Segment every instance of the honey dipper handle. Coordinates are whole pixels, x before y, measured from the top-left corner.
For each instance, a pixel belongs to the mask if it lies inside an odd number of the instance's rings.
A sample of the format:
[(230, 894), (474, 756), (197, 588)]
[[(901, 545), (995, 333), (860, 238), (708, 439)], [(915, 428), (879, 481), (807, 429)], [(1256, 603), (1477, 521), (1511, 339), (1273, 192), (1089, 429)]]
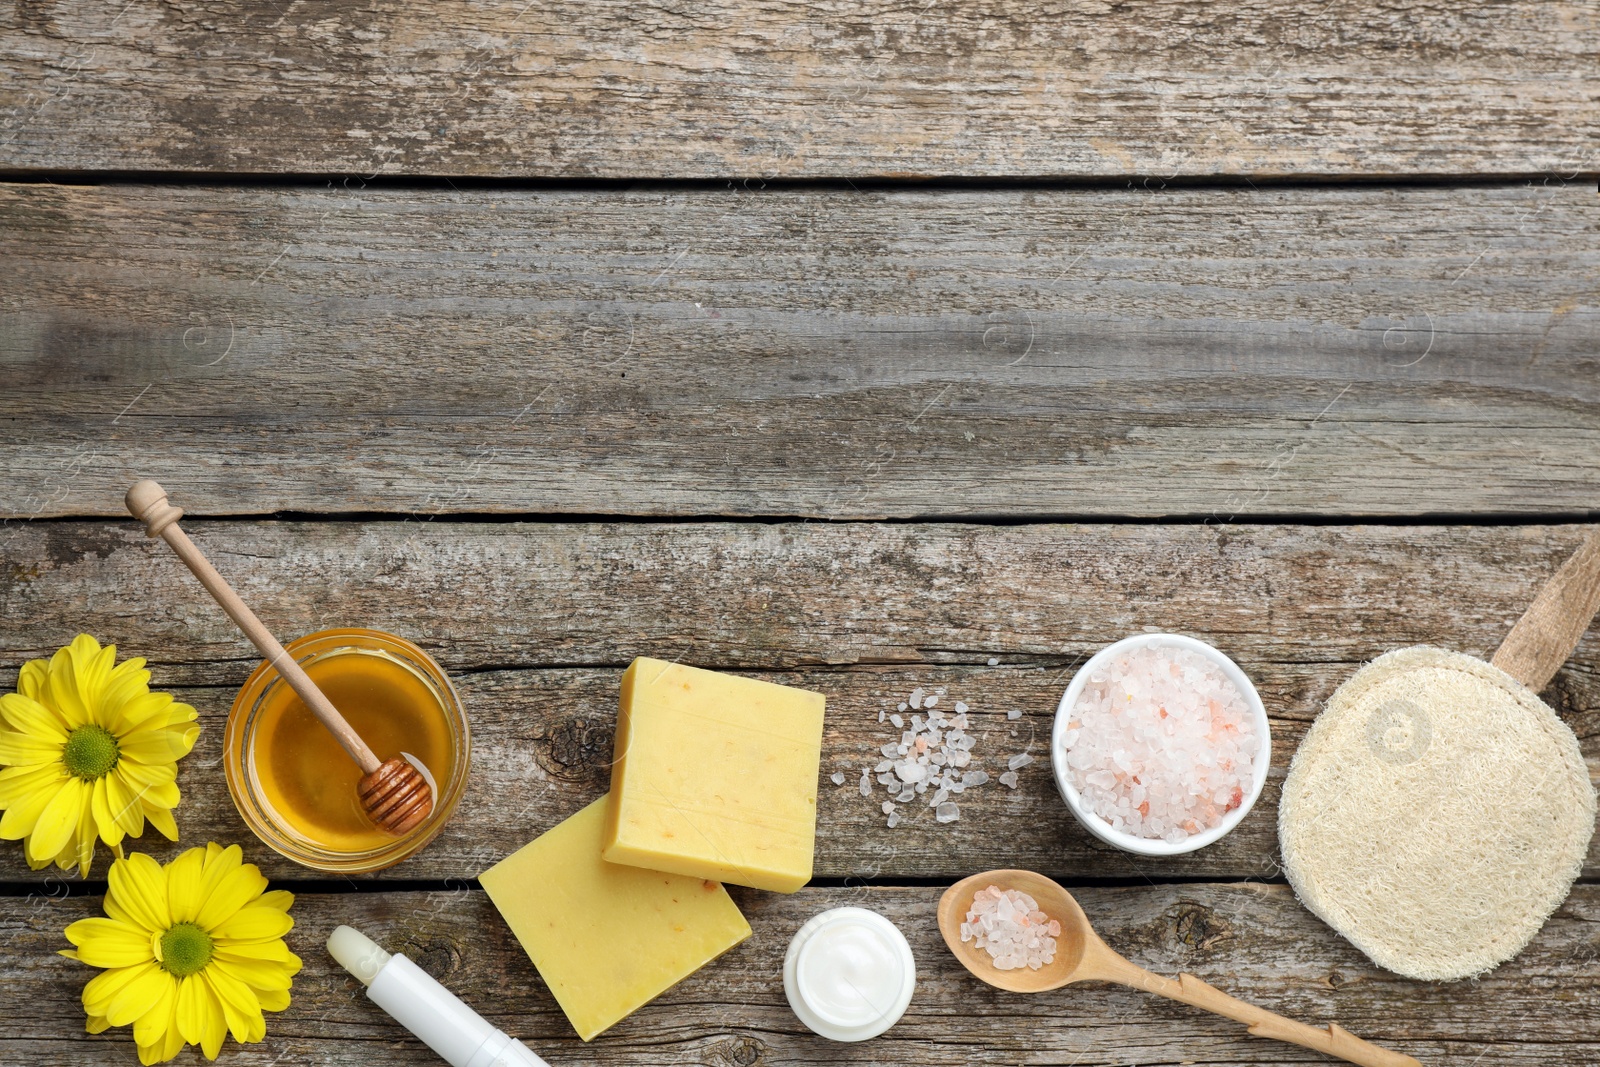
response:
[(1300, 1045), (1365, 1067), (1422, 1067), (1420, 1060), (1358, 1038), (1334, 1024), (1322, 1029), (1289, 1019), (1228, 995), (1190, 974), (1183, 974), (1175, 980), (1151, 973), (1120, 956), (1094, 938), (1086, 947), (1084, 964), (1080, 968), (1081, 977), (1118, 982), (1202, 1009), (1245, 1024), (1252, 1035)]
[(1545, 585), (1502, 643), (1491, 661), (1535, 692), (1542, 690), (1572, 653), (1600, 607), (1600, 532), (1592, 532)]
[(379, 769), (380, 761), (305, 672), (211, 564), (177, 524), (183, 511), (168, 502), (165, 491), (154, 481), (142, 480), (131, 487), (125, 498), (130, 514), (145, 524), (148, 536), (163, 538), (212, 596), (361, 768), (365, 775)]

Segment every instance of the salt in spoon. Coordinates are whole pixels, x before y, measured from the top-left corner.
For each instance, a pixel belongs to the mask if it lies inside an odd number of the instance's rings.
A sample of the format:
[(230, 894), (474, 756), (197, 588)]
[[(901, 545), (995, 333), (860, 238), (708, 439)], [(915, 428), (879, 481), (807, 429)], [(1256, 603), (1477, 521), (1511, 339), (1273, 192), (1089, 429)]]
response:
[(163, 538), (230, 617), (364, 772), (357, 789), (363, 808), (376, 825), (399, 836), (421, 824), (433, 810), (432, 788), (417, 768), (399, 756), (382, 763), (298, 664), (222, 577), (177, 524), (183, 510), (170, 504), (160, 484), (148, 479), (135, 483), (125, 496), (129, 512), (145, 525), (148, 536)]
[[(1049, 878), (1026, 870), (996, 870), (965, 878), (943, 893), (937, 910), (938, 926), (950, 950), (969, 971), (988, 984), (1011, 992), (1035, 993), (1056, 989), (1073, 982), (1093, 980), (1116, 982), (1195, 1006), (1246, 1024), (1253, 1035), (1296, 1044), (1369, 1067), (1423, 1067), (1418, 1060), (1360, 1039), (1332, 1023), (1326, 1031), (1283, 1017), (1237, 999), (1186, 973), (1174, 980), (1148, 972), (1110, 949), (1095, 933), (1079, 905), (1066, 890)], [(991, 884), (1003, 890), (1018, 890), (1034, 898), (1040, 910), (1062, 925), (1054, 960), (1035, 971), (1026, 967), (1000, 971), (987, 951), (974, 940), (963, 942), (959, 932), (978, 892)]]

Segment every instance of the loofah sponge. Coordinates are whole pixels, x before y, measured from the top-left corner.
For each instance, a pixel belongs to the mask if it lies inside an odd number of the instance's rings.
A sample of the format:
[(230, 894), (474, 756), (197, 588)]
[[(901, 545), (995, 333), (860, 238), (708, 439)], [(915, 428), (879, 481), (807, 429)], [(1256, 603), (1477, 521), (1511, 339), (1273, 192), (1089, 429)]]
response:
[(1360, 670), (1334, 693), (1293, 759), (1279, 808), (1279, 833), (1287, 876), (1303, 904), (1383, 967), (1411, 978), (1452, 981), (1480, 974), (1517, 955), (1566, 896), (1581, 867), (1595, 825), (1596, 799), (1577, 740), (1550, 708), (1511, 675), (1476, 658), (1425, 645), (1390, 652)]

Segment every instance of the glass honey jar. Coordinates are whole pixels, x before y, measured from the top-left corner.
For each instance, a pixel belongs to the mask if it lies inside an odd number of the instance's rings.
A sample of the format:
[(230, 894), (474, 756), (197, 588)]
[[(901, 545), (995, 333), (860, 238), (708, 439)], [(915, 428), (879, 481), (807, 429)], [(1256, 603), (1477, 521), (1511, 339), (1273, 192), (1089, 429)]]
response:
[(454, 812), (465, 789), (470, 759), (470, 728), (456, 692), (440, 666), (420, 648), (401, 637), (369, 629), (349, 628), (316, 632), (284, 646), (380, 759), (402, 754), (418, 764), (433, 787), (435, 807), (423, 824), (398, 837), (374, 825), (362, 808), (356, 788), (363, 772), (268, 662), (259, 663), (235, 698), (224, 739), (224, 768), (231, 795), (244, 821), (266, 845), (304, 866), (327, 872), (358, 873), (387, 868), (416, 853), (436, 836)]

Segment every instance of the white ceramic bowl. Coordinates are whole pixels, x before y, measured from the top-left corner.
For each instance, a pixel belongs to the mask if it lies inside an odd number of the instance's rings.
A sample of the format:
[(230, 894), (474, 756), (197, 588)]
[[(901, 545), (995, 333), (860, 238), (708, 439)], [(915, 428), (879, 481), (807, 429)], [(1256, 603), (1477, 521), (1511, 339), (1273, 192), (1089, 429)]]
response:
[[(1248, 676), (1228, 657), (1207, 643), (1177, 634), (1158, 633), (1135, 635), (1111, 644), (1089, 659), (1076, 673), (1059, 704), (1052, 734), (1051, 749), (1052, 766), (1058, 788), (1070, 811), (1089, 832), (1101, 840), (1127, 852), (1149, 856), (1170, 856), (1190, 852), (1211, 844), (1227, 834), (1249, 813), (1264, 787), (1270, 765), (1271, 753), (1270, 727), (1264, 706)], [(1228, 813), (1218, 825), (1175, 844), (1163, 840), (1139, 837), (1113, 828), (1108, 822), (1087, 809), (1070, 779), (1064, 736), (1072, 711), (1091, 673), (1117, 654), (1139, 647), (1173, 647), (1194, 651), (1217, 665), (1239, 690), (1253, 716), (1262, 745), (1253, 765), (1253, 782), (1240, 807)]]

